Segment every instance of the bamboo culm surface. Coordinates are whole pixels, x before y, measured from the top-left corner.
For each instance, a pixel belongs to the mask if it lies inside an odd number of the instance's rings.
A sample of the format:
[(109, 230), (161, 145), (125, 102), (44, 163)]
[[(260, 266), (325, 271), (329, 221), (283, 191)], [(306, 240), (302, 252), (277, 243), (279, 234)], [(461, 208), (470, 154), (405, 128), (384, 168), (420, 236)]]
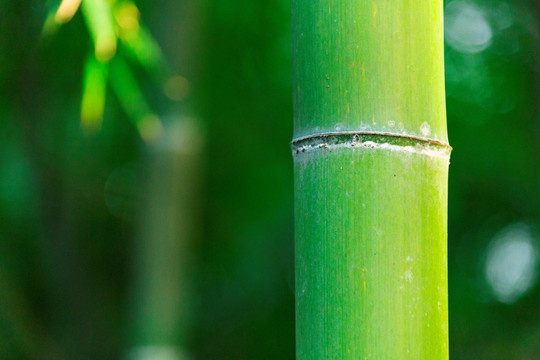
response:
[(447, 267), (447, 184), (450, 149), (446, 129), (443, 56), (443, 0), (385, 0), (363, 1), (323, 0), (292, 0), (294, 108), (294, 138), (292, 143), (295, 181), (295, 242), (297, 359), (448, 359)]

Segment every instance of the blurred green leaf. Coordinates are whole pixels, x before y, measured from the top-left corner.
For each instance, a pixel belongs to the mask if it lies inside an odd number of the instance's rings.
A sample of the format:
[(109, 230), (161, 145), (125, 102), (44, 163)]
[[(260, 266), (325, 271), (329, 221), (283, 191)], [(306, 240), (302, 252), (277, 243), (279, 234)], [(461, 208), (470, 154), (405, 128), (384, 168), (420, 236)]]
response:
[(57, 23), (61, 24), (70, 21), (75, 14), (79, 8), (82, 0), (62, 0), (55, 14), (54, 18)]
[(95, 55), (98, 60), (103, 61), (108, 61), (116, 54), (117, 38), (115, 32), (114, 21), (110, 4), (105, 0), (82, 0), (82, 10), (95, 47)]
[(48, 37), (52, 35), (57, 31), (61, 24), (56, 21), (55, 18), (58, 9), (60, 5), (60, 0), (55, 0), (53, 1), (49, 1), (48, 11), (43, 25), (41, 34), (44, 38)]
[(116, 57), (111, 61), (110, 78), (111, 86), (123, 109), (131, 120), (133, 121), (143, 140), (150, 142), (158, 137), (162, 130), (162, 125), (160, 120), (153, 112), (147, 102), (144, 95), (140, 89), (135, 77), (128, 65), (121, 57)]
[(167, 72), (167, 65), (159, 45), (148, 29), (140, 23), (140, 13), (134, 2), (130, 1), (118, 1), (114, 9), (114, 17), (116, 21), (118, 35), (128, 54), (132, 57), (152, 76), (159, 82), (162, 82)]
[(123, 44), (125, 44), (128, 51), (145, 69), (150, 75), (154, 77), (157, 82), (162, 82), (167, 72), (167, 66), (160, 48), (156, 41), (147, 29), (141, 25), (138, 31), (131, 36), (121, 39)]
[(81, 126), (85, 131), (92, 132), (100, 129), (103, 117), (104, 108), (106, 95), (108, 64), (100, 61), (92, 54), (88, 56), (85, 64), (83, 84), (83, 93), (81, 111)]

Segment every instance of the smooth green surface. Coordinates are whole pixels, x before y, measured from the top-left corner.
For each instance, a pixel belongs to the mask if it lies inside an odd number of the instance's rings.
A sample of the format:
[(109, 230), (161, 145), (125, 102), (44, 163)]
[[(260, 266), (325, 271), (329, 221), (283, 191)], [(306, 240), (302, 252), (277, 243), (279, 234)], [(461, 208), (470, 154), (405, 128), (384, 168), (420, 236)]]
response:
[(297, 359), (444, 359), (448, 358), (446, 212), (448, 159), (420, 154), (362, 147), (354, 148), (341, 148), (312, 150), (295, 156), (296, 252)]
[(296, 351), (298, 359), (448, 359), (447, 268), (447, 192), (449, 147), (430, 145), (417, 137), (447, 143), (444, 91), (442, 1), (339, 1), (335, 0), (313, 1), (295, 0), (292, 6), (295, 139), (331, 132), (390, 133), (394, 136), (375, 136), (376, 141), (358, 138), (348, 142), (340, 135), (294, 142), (295, 182)]
[(318, 132), (356, 130), (393, 132), (421, 136), (447, 142), (444, 95), (443, 46), (443, 11), (442, 0), (372, 0), (352, 1), (324, 0), (293, 0), (292, 5), (293, 62), (295, 138)]

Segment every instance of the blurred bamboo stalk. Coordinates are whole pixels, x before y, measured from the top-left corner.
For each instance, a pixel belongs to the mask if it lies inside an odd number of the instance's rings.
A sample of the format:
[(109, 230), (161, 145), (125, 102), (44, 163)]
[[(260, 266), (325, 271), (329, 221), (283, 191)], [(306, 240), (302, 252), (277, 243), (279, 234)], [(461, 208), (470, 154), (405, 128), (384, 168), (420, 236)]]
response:
[(148, 148), (146, 159), (145, 170), (147, 178), (139, 220), (139, 234), (136, 245), (134, 267), (135, 275), (132, 294), (130, 298), (130, 317), (131, 347), (128, 352), (128, 359), (186, 359), (182, 347), (186, 345), (189, 326), (193, 315), (192, 282), (195, 272), (193, 261), (193, 241), (199, 231), (199, 220), (198, 215), (199, 201), (201, 134), (195, 121), (187, 118), (168, 122), (162, 136)]
[[(146, 142), (147, 153), (145, 170), (148, 177), (144, 196), (146, 201), (141, 213), (134, 265), (135, 269), (134, 289), (131, 299), (131, 337), (127, 357), (131, 359), (182, 359), (189, 358), (188, 342), (191, 334), (190, 329), (197, 304), (192, 282), (196, 275), (193, 245), (201, 230), (199, 214), (201, 194), (199, 187), (201, 180), (201, 163), (203, 144), (202, 127), (191, 90), (198, 74), (198, 51), (201, 15), (199, 2), (186, 0), (172, 3), (155, 3), (155, 9), (160, 16), (160, 21), (155, 27), (157, 42), (149, 38), (149, 32), (142, 28), (138, 32), (141, 41), (128, 36), (125, 40), (129, 50), (155, 79), (163, 84), (165, 96), (171, 100), (169, 113), (174, 114), (170, 119), (162, 119), (163, 126), (158, 137)], [(171, 93), (181, 92), (183, 96), (171, 98)], [(165, 57), (171, 65), (169, 69), (165, 69)], [(178, 77), (186, 80), (180, 84), (174, 82)], [(160, 51), (156, 43), (164, 45)], [(153, 10), (147, 9), (149, 17)], [(190, 41), (184, 41), (187, 35)]]

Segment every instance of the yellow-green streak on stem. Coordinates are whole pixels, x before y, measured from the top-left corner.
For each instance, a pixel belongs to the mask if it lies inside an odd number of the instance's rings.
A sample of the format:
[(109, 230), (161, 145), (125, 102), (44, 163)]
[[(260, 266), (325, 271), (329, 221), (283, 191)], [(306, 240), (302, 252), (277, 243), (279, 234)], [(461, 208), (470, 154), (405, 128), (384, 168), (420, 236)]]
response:
[(448, 359), (447, 272), (447, 183), (450, 148), (447, 143), (444, 90), (442, 0), (385, 0), (363, 1), (319, 0), (293, 0), (292, 7), (295, 138), (293, 145), (295, 181), (295, 226), (297, 359)]

